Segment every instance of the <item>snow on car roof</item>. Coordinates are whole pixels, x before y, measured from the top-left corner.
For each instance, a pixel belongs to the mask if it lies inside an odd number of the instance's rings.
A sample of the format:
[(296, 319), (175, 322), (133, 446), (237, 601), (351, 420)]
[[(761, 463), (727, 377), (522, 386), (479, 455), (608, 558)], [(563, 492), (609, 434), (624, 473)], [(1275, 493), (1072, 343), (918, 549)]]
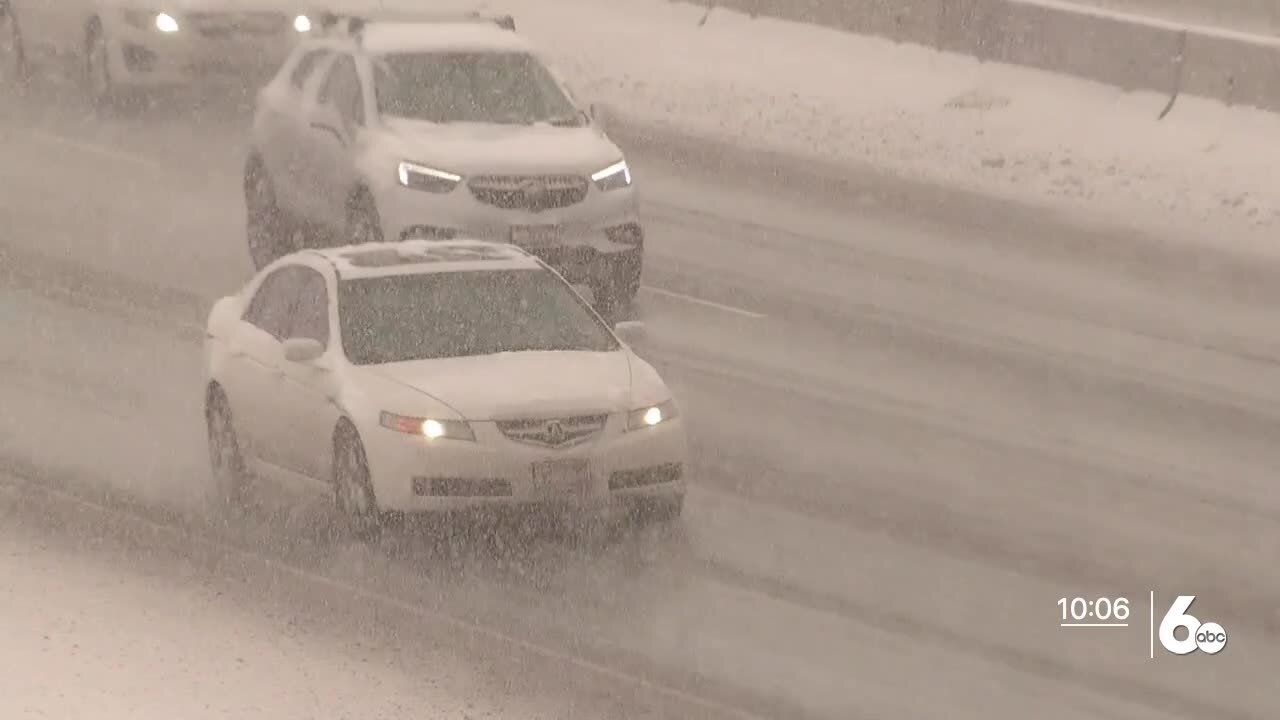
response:
[(372, 22), (363, 29), (362, 44), (365, 50), (373, 54), (420, 51), (424, 52), (453, 50), (531, 52), (532, 45), (516, 33), (502, 28), (491, 22), (478, 21), (474, 22)]
[(373, 243), (320, 250), (344, 279), (423, 273), (526, 269), (538, 269), (542, 267), (536, 259), (514, 246), (477, 240), (410, 240), (396, 243)]

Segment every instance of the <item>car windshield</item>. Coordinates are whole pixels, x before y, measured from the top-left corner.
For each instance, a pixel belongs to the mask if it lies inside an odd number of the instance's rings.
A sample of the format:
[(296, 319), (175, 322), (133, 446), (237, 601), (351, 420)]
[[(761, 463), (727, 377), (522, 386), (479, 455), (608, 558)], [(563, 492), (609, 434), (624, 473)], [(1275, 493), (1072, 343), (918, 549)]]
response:
[(341, 281), (339, 295), (342, 341), (350, 363), (364, 365), (524, 351), (570, 351), (607, 352), (620, 348), (612, 334), (569, 287), (547, 271), (535, 269), (416, 274)]
[(383, 55), (375, 63), (375, 91), (380, 111), (389, 116), (443, 123), (533, 124), (541, 122), (569, 126), (585, 124), (585, 118), (556, 82), (546, 67), (531, 54), (519, 52), (438, 52), (434, 53), (398, 53)]

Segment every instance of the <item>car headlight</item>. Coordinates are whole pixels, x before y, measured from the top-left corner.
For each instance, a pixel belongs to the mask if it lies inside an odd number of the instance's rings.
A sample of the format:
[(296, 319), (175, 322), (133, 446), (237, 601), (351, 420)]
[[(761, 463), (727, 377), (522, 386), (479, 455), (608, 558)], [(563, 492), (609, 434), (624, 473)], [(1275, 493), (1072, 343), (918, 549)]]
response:
[(177, 32), (180, 28), (179, 24), (175, 17), (165, 12), (128, 10), (123, 13), (124, 22), (140, 30), (155, 29), (164, 33), (170, 33)]
[(628, 431), (640, 430), (666, 422), (678, 416), (678, 410), (673, 399), (666, 402), (633, 410), (628, 413), (627, 426)]
[(405, 161), (398, 164), (398, 179), (401, 185), (414, 189), (437, 193), (446, 193), (455, 189), (462, 179), (460, 175), (414, 163)]
[(301, 33), (305, 33), (310, 31), (312, 27), (312, 24), (309, 18), (305, 15), (297, 15), (293, 22), (293, 26), (296, 32)]
[(591, 175), (591, 179), (601, 191), (609, 191), (629, 187), (632, 181), (628, 165), (623, 159)]
[(384, 427), (398, 432), (425, 437), (430, 440), (445, 439), (475, 441), (474, 433), (467, 422), (460, 420), (453, 420), (411, 417), (403, 416), (385, 411), (380, 414), (380, 424)]

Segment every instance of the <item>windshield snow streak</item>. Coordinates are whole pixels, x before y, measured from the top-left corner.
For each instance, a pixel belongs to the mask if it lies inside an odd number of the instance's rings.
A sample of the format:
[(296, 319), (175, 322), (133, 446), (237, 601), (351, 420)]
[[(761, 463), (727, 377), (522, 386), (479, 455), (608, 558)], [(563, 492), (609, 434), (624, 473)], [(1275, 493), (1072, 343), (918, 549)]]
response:
[(347, 357), (353, 364), (364, 365), (528, 351), (563, 351), (608, 352), (620, 348), (613, 336), (572, 290), (544, 270), (504, 270), (451, 273), (429, 273), (341, 281), (339, 293), (342, 338)]
[(517, 52), (501, 53), (487, 52), (397, 53), (382, 56), (375, 65), (377, 99), (381, 112), (391, 116), (440, 123), (530, 124), (544, 122), (560, 124), (580, 122), (578, 110), (557, 84), (547, 69), (531, 54)]

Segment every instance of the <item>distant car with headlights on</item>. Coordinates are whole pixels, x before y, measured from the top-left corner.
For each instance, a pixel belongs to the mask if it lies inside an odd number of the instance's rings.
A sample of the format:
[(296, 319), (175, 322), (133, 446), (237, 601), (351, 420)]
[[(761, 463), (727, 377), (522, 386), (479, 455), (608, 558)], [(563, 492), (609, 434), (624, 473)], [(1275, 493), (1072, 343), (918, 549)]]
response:
[(6, 0), (10, 11), (17, 19), (22, 55), (29, 63), (58, 62), (69, 57), (92, 101), (108, 105), (127, 91), (183, 87), (212, 83), (237, 85), (254, 91), (270, 78), (299, 38), (311, 30), (311, 20), (303, 3), (286, 0), (261, 0), (250, 3), (236, 0)]
[(589, 112), (578, 108), (569, 91), (526, 40), (516, 33), (511, 16), (449, 15), (383, 15), (367, 19), (336, 17), (321, 21), (259, 95), (244, 181), (249, 249), (257, 268), (297, 248), (364, 242), (469, 237), (518, 245), (547, 262), (575, 284), (588, 287), (601, 311), (629, 304), (640, 286), (644, 237), (632, 175), (624, 156)]
[(251, 478), (267, 478), (329, 494), (353, 530), (364, 536), (376, 532), (385, 516), (492, 506), (553, 506), (598, 517), (629, 509), (651, 518), (673, 518), (681, 513), (685, 491), (686, 437), (678, 405), (656, 370), (618, 337), (637, 332), (636, 324), (619, 323), (616, 334), (564, 278), (538, 259), (513, 246), (471, 240), (413, 241), (297, 251), (266, 266), (238, 293), (216, 302), (209, 316), (204, 347), (205, 403), (211, 461), (221, 496), (242, 502)]

